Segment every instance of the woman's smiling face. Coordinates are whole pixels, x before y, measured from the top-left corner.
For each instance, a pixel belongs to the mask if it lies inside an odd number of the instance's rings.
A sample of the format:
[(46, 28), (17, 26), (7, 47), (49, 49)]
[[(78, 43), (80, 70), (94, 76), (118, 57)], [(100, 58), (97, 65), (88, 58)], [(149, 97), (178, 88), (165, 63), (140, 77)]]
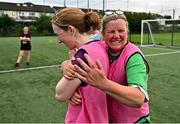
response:
[(116, 52), (120, 50), (127, 42), (128, 34), (128, 29), (126, 21), (122, 19), (118, 19), (116, 20), (112, 20), (107, 23), (106, 23), (103, 34), (103, 38), (108, 46), (111, 50), (112, 52)]

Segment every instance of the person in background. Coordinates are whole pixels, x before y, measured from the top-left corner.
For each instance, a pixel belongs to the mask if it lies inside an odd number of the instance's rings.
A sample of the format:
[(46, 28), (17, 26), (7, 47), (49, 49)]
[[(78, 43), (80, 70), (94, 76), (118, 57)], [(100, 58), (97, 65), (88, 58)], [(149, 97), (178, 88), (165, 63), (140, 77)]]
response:
[(95, 30), (90, 36), (91, 39), (97, 41), (101, 41), (102, 39), (101, 32), (99, 30)]
[(18, 56), (17, 61), (15, 65), (15, 67), (19, 67), (20, 65), (20, 63), (25, 52), (26, 56), (26, 65), (30, 66), (28, 65), (30, 65), (29, 61), (30, 63), (30, 58), (31, 44), (30, 39), (31, 41), (31, 33), (30, 35), (29, 30), (27, 26), (26, 25), (23, 29), (22, 33), (19, 35), (20, 43), (21, 43), (20, 48), (20, 50)]
[[(54, 32), (58, 37), (59, 41), (65, 44), (69, 49), (69, 51), (76, 51), (74, 56), (70, 59), (72, 59), (70, 63), (78, 65), (77, 58), (85, 59), (83, 55), (86, 53), (94, 59), (98, 59), (101, 61), (103, 70), (106, 76), (109, 67), (109, 63), (107, 54), (104, 48), (105, 42), (97, 42), (91, 39), (89, 32), (92, 32), (98, 29), (100, 21), (98, 14), (94, 12), (90, 12), (84, 13), (81, 9), (69, 7), (61, 10), (53, 17), (52, 21), (52, 25)], [(71, 104), (73, 103), (68, 103), (68, 107), (65, 119), (65, 123), (109, 123), (108, 117), (107, 104), (106, 94), (97, 88), (88, 85), (77, 78), (71, 79), (65, 75), (59, 80), (56, 86), (55, 94), (55, 98), (59, 101), (66, 101), (70, 99), (74, 92), (81, 96), (81, 104), (77, 105)], [(102, 54), (97, 54), (98, 51)], [(71, 52), (72, 57), (73, 52)]]
[[(100, 63), (95, 62), (85, 53), (86, 63), (78, 57), (77, 61), (81, 64), (78, 65), (80, 66), (74, 65), (75, 75), (81, 80), (85, 82), (89, 85), (97, 88), (101, 90), (107, 94), (107, 103), (108, 107), (109, 123), (150, 123), (149, 104), (149, 99), (147, 91), (147, 82), (148, 78), (149, 66), (143, 54), (139, 48), (130, 42), (128, 40), (128, 22), (124, 14), (118, 11), (116, 12), (107, 12), (102, 21), (102, 33), (103, 39), (107, 46), (106, 50), (108, 54), (109, 58), (109, 62), (110, 66), (107, 78), (104, 72)], [(77, 99), (72, 101), (80, 101), (75, 103), (76, 104), (81, 103), (81, 99), (77, 100), (79, 96), (72, 96), (71, 100), (72, 99)]]

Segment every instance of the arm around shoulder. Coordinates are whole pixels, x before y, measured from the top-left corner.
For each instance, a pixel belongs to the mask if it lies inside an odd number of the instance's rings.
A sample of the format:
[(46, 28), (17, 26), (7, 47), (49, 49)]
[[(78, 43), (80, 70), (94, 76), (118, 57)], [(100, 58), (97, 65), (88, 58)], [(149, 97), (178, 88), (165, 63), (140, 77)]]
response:
[(110, 80), (107, 80), (105, 84), (104, 82), (104, 86), (103, 88), (99, 88), (101, 89), (114, 98), (120, 102), (130, 107), (137, 108), (141, 107), (143, 105), (145, 97), (143, 93), (137, 88), (134, 87), (121, 85), (117, 83)]

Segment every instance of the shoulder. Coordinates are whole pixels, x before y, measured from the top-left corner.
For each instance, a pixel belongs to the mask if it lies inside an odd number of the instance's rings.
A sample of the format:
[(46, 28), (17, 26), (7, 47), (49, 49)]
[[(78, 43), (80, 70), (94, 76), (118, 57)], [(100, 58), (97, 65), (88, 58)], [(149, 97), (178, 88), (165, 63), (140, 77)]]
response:
[(144, 70), (143, 72), (146, 72), (146, 66), (142, 57), (140, 54), (136, 53), (137, 54), (132, 55), (127, 62), (126, 67), (126, 69), (129, 69), (127, 70), (131, 69), (131, 72), (139, 72), (141, 69), (141, 71)]
[(139, 65), (138, 66), (138, 67), (143, 68), (145, 67), (146, 68), (146, 72), (149, 73), (150, 68), (148, 63), (144, 57), (143, 58), (142, 54), (137, 52), (138, 53), (133, 54), (128, 60), (127, 62), (127, 66)]
[(140, 49), (134, 44), (130, 42), (128, 42), (125, 47), (125, 50), (132, 51), (130, 52), (136, 51), (140, 51)]
[(83, 57), (85, 53), (86, 53), (88, 52), (84, 49), (83, 48), (79, 49), (75, 54), (74, 57), (77, 58), (77, 57), (82, 58), (82, 55)]
[(27, 37), (31, 37), (31, 34), (29, 33), (28, 32)]
[(22, 31), (19, 35), (20, 37), (25, 35), (24, 34)]
[(79, 64), (76, 59), (79, 58), (81, 59), (86, 63), (87, 63), (86, 58), (84, 56), (85, 52), (87, 54), (86, 50), (82, 48), (80, 49), (75, 53), (74, 57), (75, 59), (73, 61), (72, 59), (72, 64), (76, 64), (79, 65)]
[(141, 54), (137, 52), (133, 54), (129, 59), (129, 61), (131, 61), (132, 63), (136, 62), (134, 63), (141, 62), (142, 61), (143, 63), (143, 58)]

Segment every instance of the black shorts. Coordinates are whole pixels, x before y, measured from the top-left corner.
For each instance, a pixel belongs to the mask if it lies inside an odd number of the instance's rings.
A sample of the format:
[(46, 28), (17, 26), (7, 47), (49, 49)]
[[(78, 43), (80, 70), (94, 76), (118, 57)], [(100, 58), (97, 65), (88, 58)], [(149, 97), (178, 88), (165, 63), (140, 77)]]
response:
[(31, 50), (31, 44), (29, 43), (27, 44), (21, 44), (20, 50)]

